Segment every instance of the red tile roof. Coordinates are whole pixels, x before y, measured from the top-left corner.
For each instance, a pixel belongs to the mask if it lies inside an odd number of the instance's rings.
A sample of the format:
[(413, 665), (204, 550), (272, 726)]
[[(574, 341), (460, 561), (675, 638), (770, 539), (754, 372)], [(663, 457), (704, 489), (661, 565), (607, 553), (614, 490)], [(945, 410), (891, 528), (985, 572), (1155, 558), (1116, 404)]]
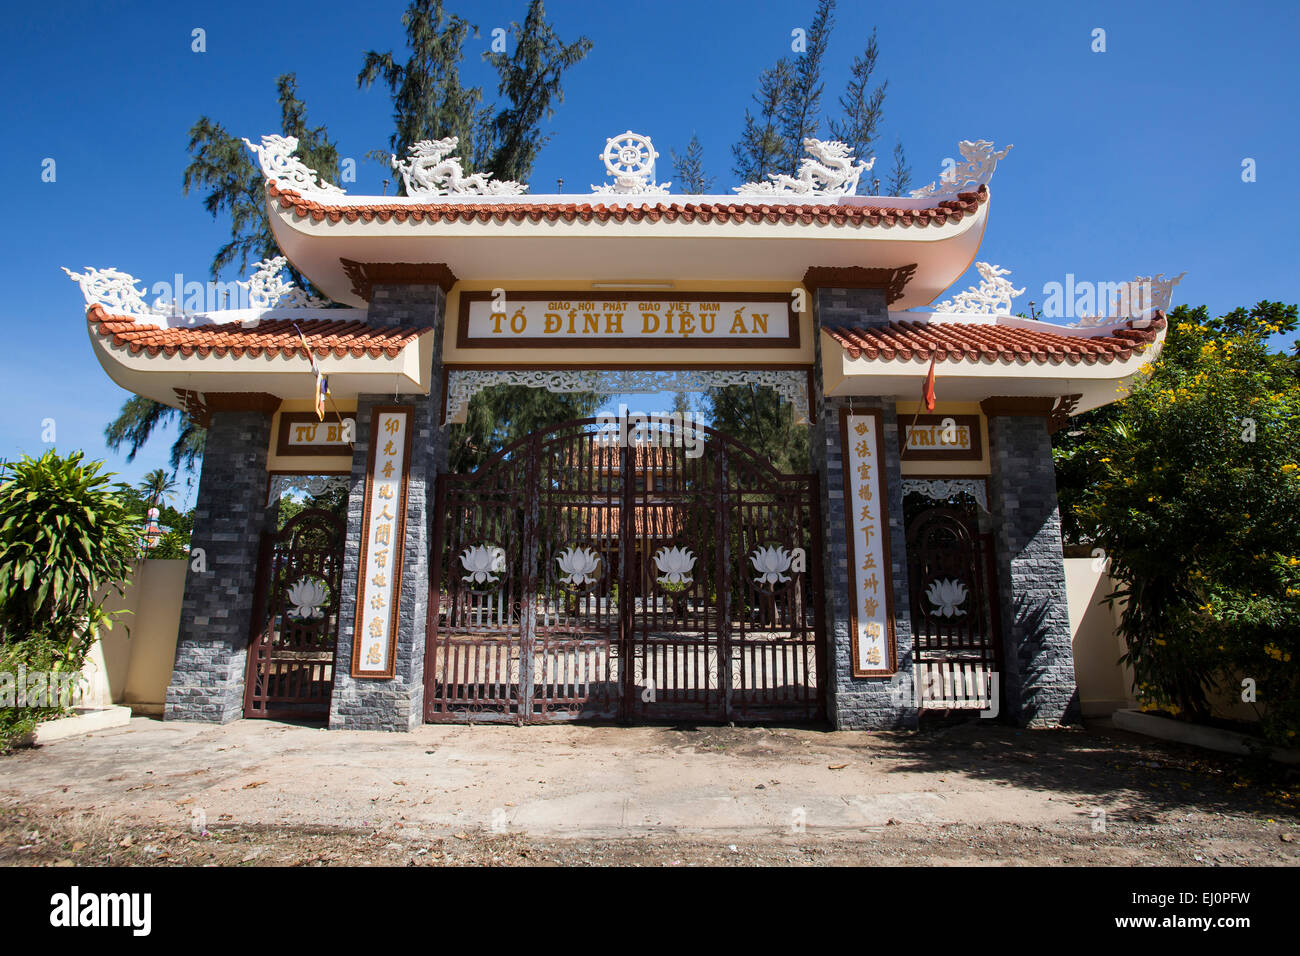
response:
[[(634, 535), (652, 538), (671, 538), (680, 533), (684, 525), (684, 509), (675, 505), (651, 503), (636, 505), (633, 510)], [(592, 510), (587, 517), (588, 532), (593, 539), (616, 537), (620, 531), (621, 506), (602, 506)]]
[(267, 184), (268, 195), (283, 208), (318, 222), (363, 221), (399, 222), (476, 221), (484, 223), (559, 221), (674, 221), (828, 224), (862, 226), (941, 226), (974, 213), (988, 200), (988, 187), (981, 185), (977, 191), (960, 193), (956, 198), (917, 209), (852, 205), (766, 202), (743, 198), (727, 202), (685, 202), (679, 197), (670, 202), (643, 203), (636, 206), (588, 202), (568, 203), (501, 202), (489, 203), (459, 202), (413, 204), (381, 202), (352, 205), (319, 203), (271, 182)]
[(179, 328), (164, 328), (139, 322), (129, 316), (111, 315), (101, 305), (92, 305), (86, 316), (94, 330), (114, 345), (128, 347), (132, 353), (147, 351), (150, 356), (182, 354), (252, 356), (302, 355), (303, 347), (295, 325), (301, 329), (312, 352), (319, 357), (397, 356), (403, 348), (432, 327), (375, 328), (357, 320), (337, 321), (317, 318), (264, 320), (248, 328), (236, 323)]
[(1035, 362), (1041, 364), (1091, 364), (1125, 360), (1147, 345), (1156, 341), (1167, 324), (1163, 314), (1159, 313), (1145, 329), (1134, 329), (1132, 321), (1104, 336), (1085, 337), (1053, 331), (1050, 324), (1042, 322), (1042, 329), (1028, 329), (1003, 325), (894, 321), (884, 326), (862, 329), (827, 327), (826, 331), (840, 343), (849, 357), (886, 360), (935, 358), (940, 361), (972, 361)]

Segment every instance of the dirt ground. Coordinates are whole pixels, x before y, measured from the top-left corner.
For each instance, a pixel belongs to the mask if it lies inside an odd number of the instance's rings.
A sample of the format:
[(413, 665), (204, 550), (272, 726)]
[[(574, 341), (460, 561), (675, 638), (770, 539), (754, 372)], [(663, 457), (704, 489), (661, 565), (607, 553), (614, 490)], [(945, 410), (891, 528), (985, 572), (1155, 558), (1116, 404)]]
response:
[(261, 721), (241, 721), (222, 727), (136, 718), (127, 726), (0, 757), (0, 863), (11, 865), (298, 865), (367, 864), (464, 865), (830, 865), (843, 864), (1296, 865), (1300, 860), (1300, 770), (1162, 744), (1099, 725), (1069, 731), (1024, 731), (978, 723), (911, 733), (859, 733), (790, 728), (557, 726), (426, 726), (411, 735), (340, 732)]

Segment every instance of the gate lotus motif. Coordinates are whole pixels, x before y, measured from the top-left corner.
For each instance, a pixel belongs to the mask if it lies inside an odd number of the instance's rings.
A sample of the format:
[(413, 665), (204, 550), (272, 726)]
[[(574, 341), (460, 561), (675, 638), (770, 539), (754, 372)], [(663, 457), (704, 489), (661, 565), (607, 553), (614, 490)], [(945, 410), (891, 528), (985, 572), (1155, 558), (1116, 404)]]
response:
[(589, 548), (570, 547), (559, 554), (556, 559), (560, 569), (566, 575), (561, 579), (564, 584), (575, 590), (589, 586), (597, 580), (596, 575), (600, 562), (600, 557), (595, 551)]
[(751, 564), (758, 573), (755, 581), (758, 586), (772, 588), (776, 585), (790, 580), (790, 575), (785, 573), (790, 570), (794, 554), (784, 548), (774, 545), (767, 547), (758, 547), (750, 557)]
[(467, 547), (460, 559), (465, 570), (470, 572), (461, 579), (476, 585), (496, 585), (499, 575), (505, 568), (505, 554), (503, 548), (484, 545)]
[(927, 590), (926, 596), (935, 607), (931, 614), (937, 616), (951, 617), (955, 615), (962, 615), (967, 612), (957, 607), (967, 599), (967, 589), (963, 583), (955, 579), (935, 580)]
[(680, 547), (667, 547), (659, 549), (654, 558), (655, 563), (662, 575), (656, 580), (667, 589), (680, 590), (690, 585), (693, 579), (691, 573), (696, 560), (695, 556), (689, 549)]
[(322, 619), (324, 612), (323, 607), (328, 601), (328, 590), (325, 582), (319, 578), (311, 576), (304, 576), (292, 584), (287, 591), (288, 601), (293, 605), (288, 614), (291, 619), (303, 621), (312, 621)]

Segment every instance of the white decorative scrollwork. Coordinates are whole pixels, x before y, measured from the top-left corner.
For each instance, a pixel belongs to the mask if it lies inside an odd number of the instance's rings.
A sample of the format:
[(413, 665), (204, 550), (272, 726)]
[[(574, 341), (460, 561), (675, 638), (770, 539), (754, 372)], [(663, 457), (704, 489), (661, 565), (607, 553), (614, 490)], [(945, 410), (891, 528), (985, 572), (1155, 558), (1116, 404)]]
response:
[(1012, 299), (1024, 293), (1025, 289), (1015, 289), (1010, 281), (1005, 278), (1011, 271), (986, 262), (977, 262), (976, 267), (982, 278), (978, 285), (934, 306), (935, 312), (950, 312), (1006, 315), (1010, 314)]
[[(1171, 307), (1173, 289), (1186, 275), (1185, 271), (1176, 276), (1166, 279), (1163, 273), (1146, 277), (1138, 276), (1130, 282), (1119, 285), (1115, 302), (1114, 315), (1083, 317), (1068, 327), (1081, 328), (1090, 328), (1127, 320), (1145, 318), (1157, 310), (1167, 314)], [(1112, 303), (1106, 301), (1107, 311)]]
[(297, 580), (287, 591), (287, 597), (293, 606), (289, 613), (290, 617), (298, 620), (307, 621), (317, 620), (323, 617), (323, 608), (328, 598), (328, 589), (324, 581), (314, 576), (308, 575)]
[(493, 180), (490, 173), (476, 173), (465, 176), (459, 157), (450, 155), (458, 145), (458, 136), (435, 140), (423, 140), (410, 146), (407, 159), (400, 160), (395, 156), (390, 156), (391, 166), (401, 174), (407, 195), (518, 195), (526, 192), (528, 186), (514, 181)]
[(287, 491), (293, 490), (306, 495), (318, 497), (334, 491), (348, 491), (350, 487), (350, 477), (342, 475), (297, 475), (277, 474), (271, 476), (270, 487), (267, 502), (268, 507), (281, 499)]
[(78, 282), (87, 306), (100, 305), (113, 314), (140, 315), (150, 315), (153, 311), (143, 301), (143, 291), (135, 287), (139, 280), (114, 268), (102, 269), (87, 267), (84, 273), (74, 273), (66, 267), (61, 267), (70, 278)]
[(659, 155), (648, 137), (629, 130), (619, 136), (609, 138), (600, 157), (614, 183), (591, 187), (593, 192), (599, 194), (619, 193), (628, 194), (666, 194), (672, 183), (655, 184), (655, 160)]
[(594, 391), (621, 394), (644, 394), (701, 391), (733, 385), (754, 385), (770, 387), (793, 406), (795, 423), (806, 423), (808, 418), (807, 374), (803, 371), (772, 369), (663, 370), (519, 369), (498, 370), (449, 369), (448, 376), (447, 421), (457, 421), (464, 415), (473, 396), (484, 389), (498, 385), (522, 385), (560, 393)]
[(970, 496), (984, 512), (988, 511), (985, 483), (983, 479), (943, 479), (903, 478), (902, 489), (904, 495), (918, 493), (932, 501), (943, 502), (961, 493)]
[(500, 574), (505, 568), (505, 554), (503, 548), (482, 545), (468, 547), (460, 557), (460, 561), (468, 574), (462, 577), (463, 581), (476, 585), (496, 584)]
[(655, 554), (654, 560), (661, 575), (656, 580), (667, 588), (681, 589), (690, 585), (693, 579), (691, 573), (697, 557), (689, 549), (681, 547), (663, 547)]
[(936, 608), (930, 612), (932, 616), (950, 617), (964, 615), (965, 611), (958, 606), (966, 600), (968, 595), (966, 586), (956, 579), (934, 580), (926, 592), (926, 597)]
[(976, 189), (990, 181), (997, 164), (1013, 147), (1012, 143), (1000, 151), (995, 151), (993, 141), (963, 141), (959, 143), (959, 150), (965, 161), (944, 172), (938, 181), (918, 190), (913, 190), (911, 195), (916, 198), (944, 199), (954, 197), (960, 193)]
[(318, 308), (327, 304), (324, 300), (308, 296), (304, 290), (283, 278), (282, 272), (288, 261), (284, 255), (260, 261), (255, 264), (256, 269), (248, 280), (237, 280), (236, 284), (247, 290), (250, 307), (266, 309), (279, 308)]
[(855, 194), (861, 174), (872, 169), (876, 158), (856, 163), (848, 145), (842, 142), (805, 138), (802, 143), (809, 156), (801, 159), (798, 177), (793, 177), (787, 174), (771, 174), (769, 182), (750, 182), (733, 189), (739, 195), (787, 195), (836, 197)]
[(600, 561), (599, 555), (591, 548), (571, 547), (561, 552), (556, 559), (560, 569), (566, 575), (561, 580), (573, 589), (581, 589), (595, 583)]
[(273, 134), (262, 136), (260, 145), (253, 144), (246, 137), (242, 140), (248, 148), (255, 153), (264, 176), (268, 179), (299, 192), (319, 192), (342, 195), (344, 190), (319, 178), (315, 170), (308, 167), (294, 154), (299, 142), (297, 137)]

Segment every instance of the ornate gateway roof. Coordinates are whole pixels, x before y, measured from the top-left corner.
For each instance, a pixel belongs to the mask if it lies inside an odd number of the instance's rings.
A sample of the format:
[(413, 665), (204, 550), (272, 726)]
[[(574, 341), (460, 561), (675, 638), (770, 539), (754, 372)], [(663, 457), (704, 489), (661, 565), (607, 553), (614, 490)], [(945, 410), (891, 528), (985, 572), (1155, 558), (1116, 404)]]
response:
[(646, 138), (629, 132), (609, 141), (602, 157), (613, 182), (593, 187), (592, 195), (522, 195), (523, 186), (464, 176), (452, 139), (416, 144), (407, 160), (392, 159), (409, 193), (403, 197), (348, 196), (301, 163), (292, 137), (267, 136), (254, 149), (267, 179), (267, 207), (276, 240), (291, 262), (334, 300), (359, 307), (364, 302), (342, 264), (443, 264), (461, 280), (517, 283), (571, 275), (577, 262), (589, 283), (680, 280), (798, 282), (809, 267), (866, 267), (911, 271), (898, 303), (903, 307), (925, 305), (950, 285), (971, 262), (982, 238), (990, 196), (988, 184), (998, 160), (1007, 154), (987, 142), (961, 144), (966, 162), (936, 183), (910, 197), (855, 196), (858, 177), (872, 165), (854, 162), (842, 144), (806, 139), (808, 154), (799, 175), (746, 184), (725, 196), (673, 196), (654, 180), (653, 149)]
[[(86, 299), (88, 331), (100, 362), (116, 382), (135, 393), (185, 408), (217, 393), (263, 396), (259, 401), (313, 398), (318, 369), (339, 398), (365, 393), (430, 394), (441, 387), (448, 421), (461, 420), (474, 393), (495, 384), (526, 384), (558, 391), (643, 387), (680, 391), (740, 384), (773, 386), (805, 421), (818, 345), (826, 394), (914, 397), (933, 360), (945, 400), (981, 399), (987, 396), (1078, 396), (1078, 411), (1111, 401), (1161, 345), (1174, 278), (1140, 278), (1121, 290), (1119, 307), (1099, 303), (1100, 315), (1071, 328), (1014, 316), (1007, 270), (979, 262), (980, 285), (932, 306), (976, 258), (988, 218), (991, 176), (1012, 147), (964, 140), (941, 178), (905, 197), (856, 195), (874, 160), (858, 161), (843, 143), (806, 139), (798, 172), (740, 185), (727, 195), (675, 195), (654, 176), (657, 154), (648, 138), (629, 131), (607, 140), (601, 156), (608, 179), (585, 194), (529, 195), (526, 186), (463, 170), (455, 138), (420, 142), (391, 163), (405, 196), (350, 196), (301, 162), (294, 137), (266, 136), (250, 147), (262, 168), (268, 221), (283, 255), (257, 264), (252, 276), (209, 298), (238, 297), (237, 309), (202, 300), (146, 303), (132, 276), (112, 269), (71, 273)], [(405, 285), (425, 308), (426, 325), (392, 304), (393, 287)], [(281, 276), (289, 261), (336, 305), (309, 297)], [(436, 300), (444, 307), (443, 324), (435, 330)]]

